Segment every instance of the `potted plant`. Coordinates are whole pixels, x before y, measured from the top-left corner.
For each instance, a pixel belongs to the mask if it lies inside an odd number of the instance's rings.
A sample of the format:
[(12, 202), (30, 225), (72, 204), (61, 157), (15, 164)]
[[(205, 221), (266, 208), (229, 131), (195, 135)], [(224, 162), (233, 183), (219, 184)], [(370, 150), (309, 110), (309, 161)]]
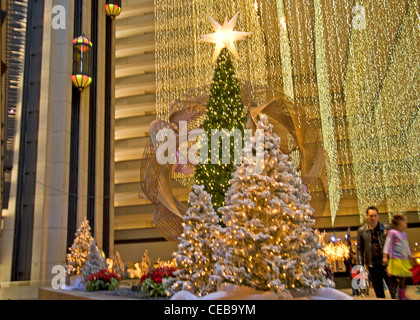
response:
[(109, 272), (107, 269), (103, 269), (98, 272), (92, 274), (85, 280), (86, 286), (86, 290), (89, 291), (110, 290), (114, 290), (118, 288), (121, 278), (117, 273)]
[(171, 287), (175, 280), (174, 273), (177, 269), (173, 267), (158, 267), (150, 270), (147, 274), (142, 276), (140, 280), (140, 290), (145, 294), (150, 297), (166, 297), (171, 295)]

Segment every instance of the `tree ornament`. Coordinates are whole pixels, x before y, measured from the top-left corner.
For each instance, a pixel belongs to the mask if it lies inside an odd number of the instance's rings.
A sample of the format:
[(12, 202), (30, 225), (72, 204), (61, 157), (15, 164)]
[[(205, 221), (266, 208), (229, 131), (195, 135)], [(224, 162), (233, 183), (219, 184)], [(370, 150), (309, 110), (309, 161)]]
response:
[(207, 42), (215, 43), (216, 45), (213, 57), (213, 62), (215, 61), (223, 48), (227, 48), (239, 61), (240, 58), (235, 46), (234, 41), (243, 40), (247, 36), (253, 34), (250, 32), (233, 31), (236, 23), (239, 13), (238, 11), (230, 21), (226, 20), (228, 19), (226, 16), (223, 26), (221, 25), (210, 16), (208, 14), (207, 16), (216, 32), (212, 33), (203, 35), (200, 41)]

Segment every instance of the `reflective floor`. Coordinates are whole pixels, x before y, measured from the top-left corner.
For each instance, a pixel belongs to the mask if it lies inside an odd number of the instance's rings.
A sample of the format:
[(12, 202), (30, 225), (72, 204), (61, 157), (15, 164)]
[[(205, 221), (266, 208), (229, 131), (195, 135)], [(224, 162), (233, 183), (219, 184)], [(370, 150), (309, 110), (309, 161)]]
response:
[[(368, 293), (369, 294), (363, 294), (358, 296), (356, 295), (352, 295), (352, 289), (351, 288), (347, 289), (340, 289), (340, 291), (349, 295), (353, 297), (357, 300), (383, 300), (381, 299), (376, 298), (375, 293), (371, 287)], [(413, 286), (407, 286), (406, 291), (406, 296), (411, 300), (420, 300), (420, 285), (415, 285)], [(385, 296), (386, 296), (385, 300), (392, 300), (388, 290), (385, 290)]]

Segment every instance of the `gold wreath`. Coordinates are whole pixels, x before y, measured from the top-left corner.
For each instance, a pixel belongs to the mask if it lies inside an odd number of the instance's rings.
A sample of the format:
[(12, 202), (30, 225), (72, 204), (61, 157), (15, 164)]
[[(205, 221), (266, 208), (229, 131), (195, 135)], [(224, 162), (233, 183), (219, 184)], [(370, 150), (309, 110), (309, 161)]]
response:
[[(321, 178), (325, 163), (324, 155), (319, 126), (311, 123), (303, 107), (287, 98), (281, 91), (265, 86), (256, 86), (246, 82), (241, 82), (241, 97), (244, 104), (248, 109), (248, 118), (247, 127), (255, 131), (258, 114), (263, 113), (269, 117), (274, 126), (273, 130), (281, 139), (281, 151), (289, 155), (293, 152), (299, 152), (299, 162), (295, 164), (296, 170), (300, 172), (303, 183), (311, 194), (311, 205), (314, 210), (314, 215), (321, 215), (325, 209), (326, 195)], [(150, 138), (144, 151), (143, 160), (140, 167), (141, 183), (142, 189), (138, 197), (146, 198), (156, 206), (153, 217), (153, 222), (160, 233), (169, 241), (177, 241), (183, 230), (182, 224), (184, 215), (188, 208), (173, 195), (172, 186), (172, 180), (181, 173), (194, 174), (194, 168), (193, 164), (159, 164), (156, 158), (156, 136), (160, 129), (172, 129), (177, 136), (177, 148), (179, 143), (178, 130), (180, 121), (187, 121), (187, 132), (202, 127), (205, 119), (208, 95), (197, 95), (194, 99), (182, 100), (176, 100), (170, 107), (169, 121), (156, 120), (151, 123), (149, 129)], [(263, 97), (267, 103), (259, 106), (252, 97)], [(202, 88), (193, 92), (210, 92)]]

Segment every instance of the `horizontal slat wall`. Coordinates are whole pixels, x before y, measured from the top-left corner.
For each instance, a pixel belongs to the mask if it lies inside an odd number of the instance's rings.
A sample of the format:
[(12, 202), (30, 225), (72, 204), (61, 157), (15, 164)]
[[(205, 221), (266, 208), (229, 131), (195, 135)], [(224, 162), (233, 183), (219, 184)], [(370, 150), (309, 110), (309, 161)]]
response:
[[(136, 233), (153, 229), (152, 219), (153, 219), (154, 206), (150, 201), (137, 197), (140, 190), (140, 166), (145, 146), (149, 138), (149, 124), (156, 119), (156, 82), (155, 78), (154, 7), (154, 0), (126, 0), (122, 12), (116, 20), (116, 83), (115, 94), (116, 98), (115, 115), (115, 165), (114, 194), (115, 216), (114, 225), (116, 246), (118, 244), (119, 234), (126, 234), (127, 230), (137, 230)], [(174, 194), (182, 201), (187, 201), (188, 189), (174, 185)], [(131, 241), (124, 236), (124, 241)]]

